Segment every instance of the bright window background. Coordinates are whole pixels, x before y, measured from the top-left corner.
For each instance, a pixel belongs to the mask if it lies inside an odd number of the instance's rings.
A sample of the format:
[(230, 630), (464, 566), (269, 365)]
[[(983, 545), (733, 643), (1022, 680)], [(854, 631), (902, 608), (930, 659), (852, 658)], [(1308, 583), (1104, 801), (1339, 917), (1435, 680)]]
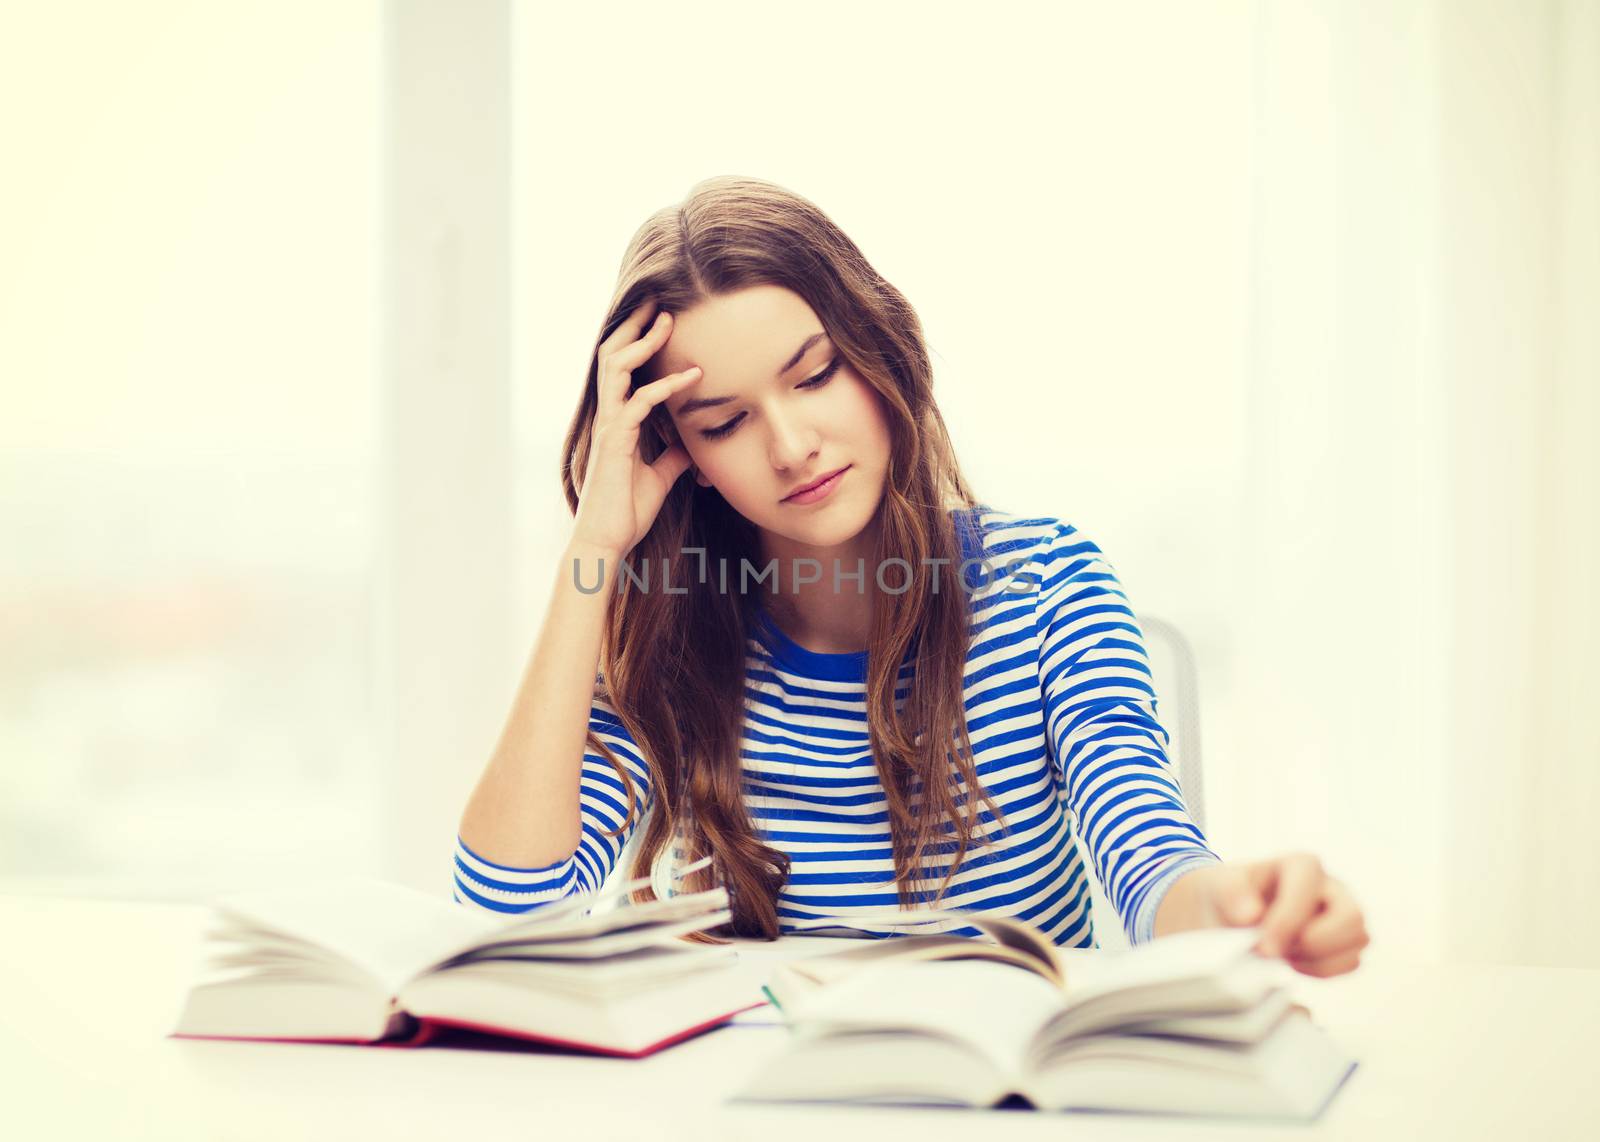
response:
[(371, 858), (373, 844), (370, 628), (374, 540), (379, 9), (374, 5), (164, 3), (8, 5), (0, 22), (0, 133), (6, 156), (0, 235), (0, 874), (9, 886), (177, 894)]

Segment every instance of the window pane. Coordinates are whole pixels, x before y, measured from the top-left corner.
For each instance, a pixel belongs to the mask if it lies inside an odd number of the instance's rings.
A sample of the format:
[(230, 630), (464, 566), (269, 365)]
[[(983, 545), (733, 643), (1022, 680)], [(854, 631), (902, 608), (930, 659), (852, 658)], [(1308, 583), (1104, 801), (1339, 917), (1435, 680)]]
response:
[(378, 8), (374, 5), (149, 3), (24, 6), (0, 19), (0, 125), (8, 142), (7, 209), (0, 213), (0, 538), (0, 877), (7, 885), (178, 893), (372, 859), (369, 616), (374, 547)]

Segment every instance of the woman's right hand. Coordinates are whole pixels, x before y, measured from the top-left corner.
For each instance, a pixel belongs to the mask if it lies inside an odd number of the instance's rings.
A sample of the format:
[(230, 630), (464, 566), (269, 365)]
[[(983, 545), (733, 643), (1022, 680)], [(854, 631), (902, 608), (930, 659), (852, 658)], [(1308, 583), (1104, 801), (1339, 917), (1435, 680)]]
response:
[(682, 443), (674, 443), (653, 462), (643, 461), (638, 448), (641, 425), (657, 405), (701, 378), (698, 366), (662, 377), (629, 394), (633, 371), (654, 357), (670, 336), (672, 318), (652, 297), (635, 309), (599, 347), (597, 370), (598, 407), (571, 542), (621, 558), (627, 555), (653, 524), (670, 489), (692, 463)]

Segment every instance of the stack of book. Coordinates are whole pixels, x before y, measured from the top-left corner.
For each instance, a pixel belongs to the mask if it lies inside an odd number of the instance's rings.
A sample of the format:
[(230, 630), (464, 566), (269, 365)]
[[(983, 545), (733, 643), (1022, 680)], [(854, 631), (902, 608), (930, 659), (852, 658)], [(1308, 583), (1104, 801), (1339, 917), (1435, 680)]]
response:
[(682, 936), (723, 924), (730, 916), (725, 888), (673, 896), (642, 904), (626, 903), (627, 893), (649, 882), (645, 877), (608, 888), (605, 897), (579, 896), (544, 904), (535, 911), (503, 919), (472, 913), (448, 901), (382, 881), (346, 880), (323, 887), (236, 895), (218, 903), (201, 976), (187, 994), (174, 1036), (416, 1045), (433, 1040), (444, 1028), (463, 1028), (613, 1055), (639, 1057), (725, 1022), (740, 1011), (763, 1005), (748, 976), (730, 969), (738, 953), (727, 945), (689, 944)]
[[(1008, 917), (960, 912), (884, 913), (874, 923), (905, 923), (907, 934), (779, 966), (768, 980), (767, 993), (790, 1027), (785, 1047), (751, 1074), (738, 1096), (750, 1100), (867, 1102), (980, 1107), (1021, 1102), (1040, 1108), (1313, 1120), (1357, 1066), (1287, 993), (1284, 963), (1253, 953), (1260, 929), (1212, 929), (1174, 934), (1125, 951), (1058, 948), (1034, 927)], [(976, 926), (988, 939), (916, 932), (929, 921)]]

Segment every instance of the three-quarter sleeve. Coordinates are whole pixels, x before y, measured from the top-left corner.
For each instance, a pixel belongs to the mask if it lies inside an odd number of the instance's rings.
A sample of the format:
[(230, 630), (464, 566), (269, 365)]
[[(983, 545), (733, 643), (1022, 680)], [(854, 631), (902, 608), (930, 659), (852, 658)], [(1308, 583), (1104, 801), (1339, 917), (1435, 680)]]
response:
[(1155, 914), (1167, 889), (1184, 871), (1221, 861), (1189, 815), (1175, 767), (1168, 758), (1169, 735), (1157, 718), (1156, 696), (1142, 634), (1126, 594), (1098, 546), (1067, 523), (1052, 520), (1053, 532), (1036, 558), (1039, 577), (1035, 626), (1040, 643), (1039, 669), (1049, 746), (1063, 774), (1068, 802), (1105, 892), (1115, 907), (1132, 945), (1152, 939)]
[(613, 706), (597, 695), (593, 700), (588, 727), (615, 753), (633, 781), (633, 798), (636, 809), (631, 824), (619, 830), (628, 815), (627, 789), (610, 762), (586, 743), (580, 775), (581, 836), (576, 850), (564, 859), (541, 867), (516, 867), (494, 862), (472, 851), (457, 835), (454, 858), (454, 896), (457, 902), (476, 910), (500, 914), (529, 912), (544, 904), (576, 893), (596, 891), (613, 869), (623, 848), (653, 801), (649, 772), (638, 747)]

